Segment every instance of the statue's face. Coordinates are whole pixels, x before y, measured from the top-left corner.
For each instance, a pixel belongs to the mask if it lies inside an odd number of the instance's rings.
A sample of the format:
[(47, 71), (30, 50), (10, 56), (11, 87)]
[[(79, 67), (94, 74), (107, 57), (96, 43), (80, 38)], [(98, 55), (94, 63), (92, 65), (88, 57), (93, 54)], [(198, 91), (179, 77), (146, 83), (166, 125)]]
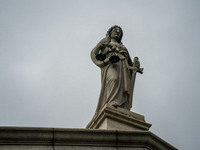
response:
[(112, 38), (117, 40), (118, 42), (120, 40), (122, 36), (122, 32), (120, 28), (119, 27), (115, 27), (111, 32), (111, 40)]

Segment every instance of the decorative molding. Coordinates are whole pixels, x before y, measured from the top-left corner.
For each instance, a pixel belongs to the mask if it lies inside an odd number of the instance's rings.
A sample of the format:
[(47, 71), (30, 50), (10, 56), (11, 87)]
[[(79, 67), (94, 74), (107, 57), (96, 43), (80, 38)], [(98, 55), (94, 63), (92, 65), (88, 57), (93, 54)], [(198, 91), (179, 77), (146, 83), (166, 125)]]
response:
[(141, 147), (146, 148), (152, 150), (178, 150), (172, 146), (155, 135), (149, 131), (128, 131), (106, 130), (102, 130), (80, 129), (76, 129), (54, 128), (41, 128), (19, 127), (0, 127), (0, 147), (4, 145), (13, 145), (17, 146), (18, 145), (45, 146), (91, 146), (110, 147)]

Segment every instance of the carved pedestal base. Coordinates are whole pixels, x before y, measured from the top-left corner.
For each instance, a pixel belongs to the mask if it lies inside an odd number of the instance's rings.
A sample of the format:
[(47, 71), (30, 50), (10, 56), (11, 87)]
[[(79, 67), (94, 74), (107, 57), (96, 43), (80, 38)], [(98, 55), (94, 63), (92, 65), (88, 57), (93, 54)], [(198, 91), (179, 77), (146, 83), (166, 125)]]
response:
[(88, 124), (86, 128), (91, 129), (99, 129), (118, 130), (149, 130), (149, 129), (151, 126), (151, 124), (145, 122), (144, 117), (144, 116), (137, 114), (125, 109), (117, 107), (114, 107), (108, 104), (104, 106), (104, 108), (97, 114), (95, 114), (95, 115), (91, 121)]

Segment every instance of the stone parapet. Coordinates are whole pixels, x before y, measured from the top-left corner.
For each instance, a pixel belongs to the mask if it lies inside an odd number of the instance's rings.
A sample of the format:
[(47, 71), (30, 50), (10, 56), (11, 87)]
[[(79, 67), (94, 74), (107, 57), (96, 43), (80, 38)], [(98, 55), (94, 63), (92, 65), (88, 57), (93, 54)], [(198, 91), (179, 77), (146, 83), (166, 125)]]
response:
[(0, 127), (0, 149), (3, 150), (34, 150), (94, 150), (125, 150), (130, 150), (128, 149), (135, 150), (177, 150), (175, 148), (155, 135), (149, 131), (128, 131), (106, 130), (77, 129), (53, 128), (39, 128), (17, 127)]

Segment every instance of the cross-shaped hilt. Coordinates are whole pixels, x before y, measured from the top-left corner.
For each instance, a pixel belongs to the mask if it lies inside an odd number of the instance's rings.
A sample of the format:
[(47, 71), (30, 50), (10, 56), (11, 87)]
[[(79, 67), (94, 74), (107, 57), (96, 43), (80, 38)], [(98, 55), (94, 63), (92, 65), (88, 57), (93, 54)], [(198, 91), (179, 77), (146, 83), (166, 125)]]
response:
[(133, 62), (133, 66), (129, 66), (128, 68), (131, 69), (133, 74), (137, 72), (141, 74), (143, 74), (143, 72), (144, 68), (140, 68), (140, 64), (139, 59), (138, 57), (134, 57)]
[(134, 68), (135, 66), (137, 70), (135, 71), (140, 73), (143, 74), (143, 68), (140, 68), (140, 64), (139, 59), (138, 57), (134, 57), (133, 64)]
[(138, 57), (134, 57), (133, 64), (133, 66), (129, 66), (129, 69), (132, 70), (132, 80), (131, 78), (132, 82), (131, 80), (130, 93), (129, 102), (131, 105), (132, 107), (132, 102), (134, 87), (135, 83), (136, 75), (137, 72), (141, 74), (143, 74), (143, 68), (140, 68), (140, 64), (139, 59)]

